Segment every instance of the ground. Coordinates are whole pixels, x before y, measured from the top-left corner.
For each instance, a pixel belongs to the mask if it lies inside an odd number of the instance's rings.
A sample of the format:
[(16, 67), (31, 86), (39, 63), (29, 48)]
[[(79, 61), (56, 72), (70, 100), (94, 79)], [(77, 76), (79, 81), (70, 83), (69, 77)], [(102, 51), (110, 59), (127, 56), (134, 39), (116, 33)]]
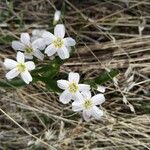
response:
[[(15, 58), (16, 53), (11, 47), (11, 41), (15, 39), (19, 38), (21, 32), (27, 32), (31, 33), (33, 29), (45, 29), (51, 31), (53, 30), (53, 16), (56, 9), (62, 9), (63, 15), (63, 19), (68, 35), (76, 39), (77, 43), (74, 54), (61, 66), (60, 71), (67, 73), (71, 71), (79, 72), (86, 79), (94, 77), (110, 69), (115, 69), (119, 70), (119, 75), (102, 85), (106, 87), (105, 95), (106, 99), (102, 106), (105, 114), (100, 121), (93, 120), (90, 122), (85, 122), (82, 118), (82, 114), (73, 113), (70, 105), (64, 105), (59, 102), (57, 94), (47, 91), (42, 83), (31, 84), (25, 87), (8, 89), (0, 88), (0, 105), (1, 110), (0, 115), (0, 149), (4, 150), (37, 149), (80, 150), (146, 150), (150, 149), (150, 88), (149, 84), (150, 66), (150, 1), (148, 0), (72, 0), (23, 0), (25, 1), (13, 0), (8, 1), (0, 0), (0, 75), (2, 80), (4, 80), (6, 71), (3, 65), (4, 58)], [(49, 137), (45, 138), (45, 133), (49, 131)]]

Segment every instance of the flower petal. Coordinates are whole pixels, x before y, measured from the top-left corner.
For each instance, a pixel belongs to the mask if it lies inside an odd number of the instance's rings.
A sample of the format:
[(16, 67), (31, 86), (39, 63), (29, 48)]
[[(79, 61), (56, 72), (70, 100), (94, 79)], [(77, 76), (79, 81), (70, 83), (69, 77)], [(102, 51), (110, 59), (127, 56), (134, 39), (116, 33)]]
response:
[(6, 78), (9, 80), (14, 78), (19, 75), (19, 72), (17, 68), (15, 68), (13, 69), (6, 74)]
[(74, 39), (70, 37), (66, 37), (68, 38), (64, 38), (64, 40), (65, 46), (70, 47), (71, 46), (75, 46), (76, 43)]
[(103, 111), (98, 108), (99, 107), (94, 106), (91, 111), (91, 113), (94, 118), (99, 120), (99, 118), (100, 120), (103, 115)]
[(26, 66), (29, 71), (32, 70), (36, 69), (35, 68), (35, 66), (34, 62), (30, 61), (29, 61), (25, 63)]
[(68, 88), (69, 82), (66, 80), (58, 80), (57, 82), (57, 86), (60, 88), (66, 90), (64, 89)]
[(4, 66), (8, 69), (12, 69), (16, 67), (17, 63), (17, 62), (11, 59), (5, 59), (4, 64)]
[(50, 45), (45, 49), (45, 53), (49, 56), (51, 56), (55, 54), (57, 50), (58, 49), (54, 48), (54, 46), (52, 44)]
[(22, 43), (18, 41), (13, 41), (12, 44), (12, 48), (15, 50), (19, 50), (24, 51), (25, 45)]
[(84, 99), (91, 99), (91, 92), (89, 91), (84, 91), (80, 93), (83, 95)]
[(76, 111), (80, 111), (83, 110), (83, 106), (81, 102), (77, 101), (74, 101), (72, 104), (72, 110), (76, 112)]
[(78, 91), (72, 96), (73, 101), (74, 100), (81, 101), (83, 101), (83, 97), (81, 93)]
[(25, 83), (29, 84), (32, 80), (32, 78), (31, 74), (27, 71), (26, 71), (22, 73), (21, 72), (21, 76)]
[(64, 104), (66, 104), (70, 102), (72, 98), (72, 95), (68, 92), (70, 91), (66, 90), (60, 95), (59, 99), (61, 103), (62, 102)]
[(106, 87), (98, 85), (100, 86), (97, 87), (97, 91), (102, 92), (100, 93), (104, 93), (106, 89)]
[(91, 113), (91, 111), (89, 110), (84, 110), (83, 113), (83, 117), (85, 121), (90, 121)]
[(23, 53), (22, 52), (18, 52), (17, 55), (17, 59), (16, 57), (17, 61), (17, 62), (22, 63), (24, 63), (25, 59), (25, 57)]
[(44, 39), (45, 44), (48, 45), (52, 43), (52, 42), (56, 37), (51, 33), (47, 31), (44, 31), (42, 36)]
[(57, 50), (58, 55), (61, 59), (65, 59), (69, 58), (70, 55), (68, 50), (67, 47), (63, 46), (65, 47), (63, 47)]
[(70, 71), (69, 76), (68, 78), (69, 82), (74, 82), (78, 83), (80, 78), (80, 77), (78, 73), (71, 72)]
[(21, 37), (20, 39), (22, 43), (26, 45), (30, 45), (30, 37), (28, 33), (23, 33), (22, 32)]
[(103, 94), (98, 94), (96, 95), (91, 98), (93, 101), (94, 105), (98, 105), (102, 104), (105, 100), (105, 98)]
[(32, 42), (32, 47), (35, 49), (43, 50), (44, 49), (46, 45), (44, 41), (44, 39), (40, 38), (37, 39)]
[(90, 89), (90, 85), (84, 84), (79, 84), (79, 91), (89, 91)]
[(44, 54), (39, 50), (35, 50), (33, 54), (34, 56), (41, 60), (45, 59), (44, 58)]
[(25, 54), (25, 58), (27, 59), (31, 59), (29, 60), (33, 59), (33, 56), (31, 55)]
[(64, 38), (65, 34), (65, 28), (63, 24), (59, 24), (55, 26), (54, 31), (54, 35), (57, 37)]

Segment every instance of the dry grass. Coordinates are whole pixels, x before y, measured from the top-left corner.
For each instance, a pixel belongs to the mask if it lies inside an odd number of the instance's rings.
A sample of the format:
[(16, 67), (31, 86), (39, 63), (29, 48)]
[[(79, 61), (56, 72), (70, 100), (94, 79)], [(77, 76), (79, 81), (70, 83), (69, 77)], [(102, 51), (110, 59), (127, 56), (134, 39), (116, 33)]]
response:
[[(1, 78), (4, 78), (5, 70), (2, 65), (4, 57), (14, 57), (15, 53), (10, 46), (11, 37), (19, 37), (20, 32), (27, 31), (31, 33), (32, 29), (38, 28), (42, 28), (51, 30), (53, 28), (51, 24), (56, 6), (59, 10), (63, 2), (65, 9), (65, 13), (64, 22), (67, 28), (68, 34), (74, 37), (78, 42), (75, 54), (61, 68), (60, 72), (78, 71), (87, 78), (93, 77), (108, 69), (115, 68), (119, 69), (120, 73), (113, 81), (108, 82), (104, 85), (107, 89), (105, 95), (107, 100), (103, 105), (105, 115), (101, 121), (94, 120), (89, 123), (84, 122), (81, 118), (80, 114), (73, 113), (71, 109), (70, 105), (62, 105), (58, 100), (58, 96), (45, 90), (44, 86), (40, 83), (31, 85), (17, 89), (0, 89), (0, 103), (1, 107), (0, 120), (0, 149), (4, 150), (37, 149), (58, 149), (71, 150), (75, 149), (83, 150), (87, 149), (94, 150), (145, 150), (150, 149), (150, 88), (149, 84), (150, 66), (150, 1), (148, 0), (86, 0), (78, 0), (72, 1), (66, 0), (62, 1), (40, 0), (24, 0), (26, 1), (13, 0), (13, 9), (10, 3), (3, 0), (0, 3), (0, 61), (1, 65), (0, 69)], [(50, 135), (49, 140), (45, 140), (44, 133), (50, 129)], [(37, 141), (31, 146), (32, 141)]]

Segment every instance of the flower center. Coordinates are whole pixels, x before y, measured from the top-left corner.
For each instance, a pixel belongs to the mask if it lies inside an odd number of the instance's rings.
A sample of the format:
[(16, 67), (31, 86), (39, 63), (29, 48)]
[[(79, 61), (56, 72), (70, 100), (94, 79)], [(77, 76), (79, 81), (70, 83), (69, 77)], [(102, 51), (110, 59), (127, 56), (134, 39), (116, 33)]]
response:
[(84, 104), (83, 104), (85, 109), (90, 109), (93, 105), (92, 100), (90, 99), (86, 99), (88, 100), (85, 100)]
[(73, 82), (69, 84), (69, 92), (73, 94), (77, 92), (78, 90), (78, 85), (74, 82)]
[(25, 53), (28, 54), (34, 53), (33, 52), (33, 48), (28, 46), (25, 48)]
[(64, 44), (63, 38), (62, 40), (60, 37), (58, 37), (52, 42), (56, 49), (57, 48), (61, 48)]
[(23, 63), (18, 63), (17, 67), (19, 71), (20, 72), (24, 72), (26, 69), (26, 65)]

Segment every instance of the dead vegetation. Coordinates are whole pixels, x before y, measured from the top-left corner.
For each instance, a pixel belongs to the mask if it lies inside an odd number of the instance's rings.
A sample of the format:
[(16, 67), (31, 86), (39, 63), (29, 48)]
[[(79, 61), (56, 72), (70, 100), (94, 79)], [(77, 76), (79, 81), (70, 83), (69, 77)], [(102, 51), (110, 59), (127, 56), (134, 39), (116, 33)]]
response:
[(87, 78), (91, 78), (109, 69), (114, 68), (118, 69), (120, 73), (113, 81), (109, 81), (104, 86), (108, 87), (105, 94), (107, 100), (103, 105), (103, 109), (106, 113), (100, 122), (94, 120), (89, 123), (84, 122), (79, 114), (73, 113), (69, 105), (64, 106), (58, 101), (58, 97), (55, 93), (51, 93), (45, 90), (44, 86), (40, 83), (27, 86), (16, 89), (0, 89), (0, 103), (1, 107), (0, 120), (0, 149), (4, 150), (25, 149), (60, 149), (71, 150), (76, 149), (83, 150), (87, 149), (100, 150), (145, 150), (150, 149), (150, 88), (149, 84), (150, 64), (150, 4), (149, 0), (95, 0), (81, 0), (71, 1), (67, 0), (61, 1), (53, 0), (29, 0), (21, 1), (17, 0), (9, 1), (1, 0), (0, 5), (0, 70), (1, 78), (4, 78), (5, 70), (2, 64), (5, 57), (14, 57), (15, 53), (10, 46), (12, 39), (19, 37), (20, 32), (27, 31), (31, 33), (32, 29), (43, 29), (52, 30), (53, 15), (56, 8), (59, 9), (63, 6), (64, 17), (63, 20), (67, 30), (68, 34), (75, 38), (77, 42), (76, 50), (74, 54), (60, 69), (61, 72), (77, 71)]

